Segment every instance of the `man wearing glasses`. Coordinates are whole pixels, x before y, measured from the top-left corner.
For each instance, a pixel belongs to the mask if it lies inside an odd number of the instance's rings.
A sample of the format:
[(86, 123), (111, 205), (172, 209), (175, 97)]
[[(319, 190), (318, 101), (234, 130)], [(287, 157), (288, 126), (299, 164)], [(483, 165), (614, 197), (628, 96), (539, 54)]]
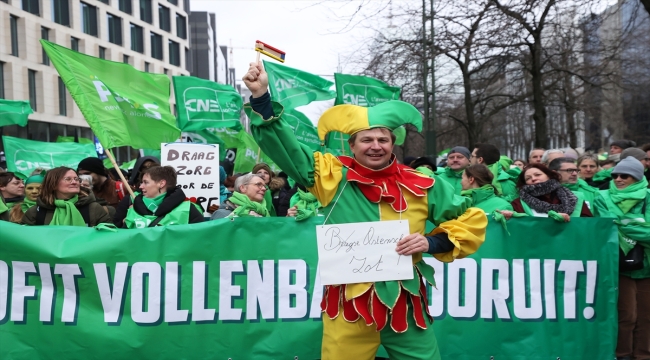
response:
[(598, 189), (590, 186), (583, 180), (578, 177), (579, 170), (576, 164), (576, 160), (571, 158), (561, 157), (551, 161), (549, 165), (549, 169), (556, 172), (560, 175), (560, 181), (562, 185), (572, 191), (578, 198), (583, 200), (594, 216), (597, 216), (595, 208), (593, 204), (597, 201), (603, 201)]

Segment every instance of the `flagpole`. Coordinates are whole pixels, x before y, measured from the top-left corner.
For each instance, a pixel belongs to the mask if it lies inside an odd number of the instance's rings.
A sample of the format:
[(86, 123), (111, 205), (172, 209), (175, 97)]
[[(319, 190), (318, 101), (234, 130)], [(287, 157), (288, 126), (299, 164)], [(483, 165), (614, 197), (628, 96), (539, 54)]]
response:
[(261, 147), (258, 146), (257, 159), (257, 163), (260, 163), (260, 159)]
[(122, 173), (116, 162), (110, 149), (106, 149), (106, 153), (111, 162), (116, 170), (118, 175), (123, 183), (124, 187), (127, 189), (133, 200), (135, 197), (135, 193), (134, 195), (133, 191)]

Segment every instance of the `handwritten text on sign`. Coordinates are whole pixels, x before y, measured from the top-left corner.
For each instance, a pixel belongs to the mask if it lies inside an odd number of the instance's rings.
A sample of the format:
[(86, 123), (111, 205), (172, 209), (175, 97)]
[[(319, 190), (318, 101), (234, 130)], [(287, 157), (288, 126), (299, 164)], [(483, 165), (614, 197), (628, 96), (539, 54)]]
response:
[(168, 165), (176, 168), (177, 178), (177, 186), (181, 188), (187, 197), (191, 199), (194, 198), (196, 203), (202, 207), (204, 212), (204, 216), (210, 216), (207, 210), (211, 205), (220, 203), (219, 161), (219, 154), (218, 145), (195, 144), (189, 143), (163, 143), (161, 146), (161, 153), (162, 165)]
[(367, 222), (317, 226), (317, 235), (320, 276), (322, 284), (326, 285), (412, 279), (413, 273), (411, 256), (400, 255), (395, 251), (398, 241), (409, 233), (408, 221), (390, 221)]

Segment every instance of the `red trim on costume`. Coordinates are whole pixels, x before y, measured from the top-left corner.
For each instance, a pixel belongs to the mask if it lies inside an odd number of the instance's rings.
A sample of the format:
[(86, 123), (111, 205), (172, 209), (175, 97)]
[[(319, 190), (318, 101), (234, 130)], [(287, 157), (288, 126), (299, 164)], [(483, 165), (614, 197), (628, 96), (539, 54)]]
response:
[(382, 200), (390, 204), (395, 211), (401, 212), (407, 209), (408, 205), (402, 193), (401, 187), (417, 196), (421, 197), (426, 195), (425, 190), (433, 186), (435, 181), (433, 178), (422, 176), (413, 169), (407, 166), (397, 163), (394, 153), (391, 157), (391, 164), (384, 168), (379, 170), (370, 169), (360, 164), (353, 158), (345, 156), (339, 156), (338, 158), (344, 166), (348, 168), (347, 176), (347, 181), (354, 181), (367, 199), (374, 203), (378, 203)]
[[(400, 333), (405, 332), (408, 328), (407, 316), (408, 312), (407, 300), (408, 292), (403, 291), (398, 298), (396, 303), (391, 312), (391, 327), (395, 332)], [(417, 316), (415, 312), (414, 311), (414, 315)], [(422, 314), (420, 311), (420, 317)]]
[[(423, 312), (421, 300), (422, 300), (420, 297), (410, 294), (411, 302), (413, 306), (413, 316), (416, 324), (419, 328), (426, 329), (426, 323), (424, 317), (422, 316)], [(421, 314), (418, 317), (417, 314)]]
[(330, 319), (334, 319), (338, 316), (339, 312), (340, 299), (341, 295), (341, 290), (343, 286), (327, 286), (328, 291), (327, 292), (327, 304), (325, 310)]
[(354, 322), (358, 320), (360, 316), (360, 315), (355, 308), (352, 300), (348, 301), (345, 296), (342, 297), (343, 305), (342, 303), (343, 311), (343, 316), (346, 321), (350, 322)]
[(388, 309), (378, 298), (373, 288), (373, 291), (371, 297), (371, 305), (372, 303), (371, 310), (372, 316), (375, 321), (377, 325), (377, 331), (381, 331), (386, 325), (388, 321)]
[(374, 322), (373, 318), (371, 314), (370, 302), (370, 298), (372, 293), (372, 289), (370, 289), (360, 296), (356, 298), (352, 299), (353, 304), (355, 309), (358, 313), (364, 320), (367, 326), (372, 325)]

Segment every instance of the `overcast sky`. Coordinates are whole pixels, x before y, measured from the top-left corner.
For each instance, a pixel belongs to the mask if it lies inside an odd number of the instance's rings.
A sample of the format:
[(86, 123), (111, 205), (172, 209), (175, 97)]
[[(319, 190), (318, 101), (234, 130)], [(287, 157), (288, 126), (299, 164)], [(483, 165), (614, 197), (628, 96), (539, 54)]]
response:
[[(337, 15), (350, 14), (362, 1), (288, 1), (266, 0), (261, 1), (235, 0), (191, 0), (191, 11), (208, 11), (216, 14), (218, 44), (230, 46), (232, 40), (233, 54), (237, 79), (241, 78), (246, 71), (250, 62), (255, 60), (254, 43), (259, 40), (286, 52), (286, 60), (285, 65), (321, 75), (332, 75), (336, 71), (339, 55), (342, 62), (360, 46), (359, 42), (372, 36), (372, 32), (360, 25), (345, 33), (334, 33), (345, 27), (346, 21), (339, 19)], [(352, 70), (344, 65), (343, 70)]]

